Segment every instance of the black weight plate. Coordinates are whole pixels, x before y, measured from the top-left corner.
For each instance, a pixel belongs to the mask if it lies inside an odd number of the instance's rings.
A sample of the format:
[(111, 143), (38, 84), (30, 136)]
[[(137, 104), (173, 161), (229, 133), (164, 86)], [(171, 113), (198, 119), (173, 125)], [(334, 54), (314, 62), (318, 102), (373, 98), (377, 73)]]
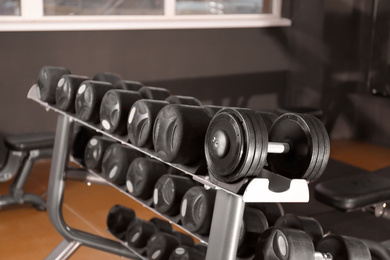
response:
[(318, 137), (311, 122), (307, 122), (301, 115), (288, 113), (281, 116), (276, 120), (271, 129), (269, 135), (269, 142), (285, 142), (290, 144), (290, 151), (282, 154), (274, 154), (268, 153), (267, 160), (271, 171), (292, 179), (297, 178), (301, 178), (305, 179), (308, 177), (316, 163), (318, 154)]

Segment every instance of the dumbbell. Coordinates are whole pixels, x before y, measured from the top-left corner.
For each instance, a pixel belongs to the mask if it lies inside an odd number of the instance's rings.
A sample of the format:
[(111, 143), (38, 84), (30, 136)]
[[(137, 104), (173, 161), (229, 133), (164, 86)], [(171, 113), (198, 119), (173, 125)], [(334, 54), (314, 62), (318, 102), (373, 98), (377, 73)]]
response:
[(144, 85), (140, 82), (136, 81), (124, 80), (119, 80), (121, 81), (117, 81), (114, 85), (115, 90), (116, 89), (120, 89), (133, 91), (137, 91)]
[(136, 215), (133, 209), (125, 207), (121, 205), (114, 205), (110, 210), (108, 214), (106, 222), (107, 224), (108, 230), (116, 237), (124, 241), (126, 238), (126, 233), (128, 228), (132, 223), (136, 221)]
[(154, 149), (157, 153), (159, 157), (165, 161), (180, 164), (193, 164), (204, 158), (204, 149), (203, 145), (207, 128), (211, 120), (211, 118), (207, 112), (200, 107), (174, 104), (170, 104), (162, 108), (158, 114), (154, 124), (153, 133), (153, 141)]
[(185, 234), (178, 232), (174, 232), (173, 234), (169, 234), (164, 232), (157, 232), (148, 240), (147, 244), (147, 248), (146, 252), (149, 259), (159, 259), (163, 260), (168, 259), (171, 254), (173, 250), (179, 246), (189, 246), (193, 247), (194, 245), (193, 239), (189, 236)]
[(64, 75), (59, 79), (55, 95), (55, 99), (56, 107), (61, 110), (66, 112), (75, 113), (75, 99), (77, 91), (79, 87), (84, 81), (88, 80), (88, 77), (79, 75), (66, 74), (68, 75)]
[(114, 85), (119, 81), (121, 80), (121, 76), (118, 74), (110, 72), (99, 72), (94, 75), (92, 79), (93, 81), (97, 81), (106, 82), (111, 84)]
[(140, 152), (135, 150), (127, 146), (118, 143), (114, 143), (107, 148), (104, 154), (102, 161), (102, 172), (104, 177), (110, 182), (120, 186), (125, 185), (126, 181), (126, 174), (129, 167), (132, 161), (139, 157), (144, 155)]
[(170, 91), (164, 88), (153, 87), (147, 86), (143, 86), (143, 87), (138, 90), (138, 91), (144, 99), (160, 100), (164, 100), (170, 96)]
[(187, 190), (194, 186), (195, 184), (189, 177), (179, 176), (167, 174), (160, 177), (156, 183), (154, 188), (153, 195), (153, 204), (157, 211), (161, 213), (166, 214), (170, 216), (177, 216), (180, 212), (180, 205), (183, 197)]
[(284, 211), (283, 206), (279, 203), (246, 203), (246, 206), (250, 207), (255, 208), (263, 212), (266, 217), (269, 226), (274, 226), (277, 220), (283, 216), (284, 215)]
[(134, 103), (138, 100), (142, 99), (142, 96), (138, 92), (125, 90), (111, 89), (105, 93), (102, 99), (100, 107), (100, 121), (103, 128), (106, 132), (121, 135), (125, 134), (127, 131), (127, 126), (126, 122), (130, 109)]
[(268, 259), (293, 260), (297, 259), (302, 260), (366, 260), (371, 259), (370, 253), (368, 247), (361, 241), (355, 238), (336, 235), (329, 235), (324, 237), (317, 246), (316, 251), (309, 235), (300, 230), (293, 229), (272, 227), (261, 234), (260, 238), (258, 239), (255, 254), (255, 259), (258, 260)]
[(276, 113), (280, 114), (281, 115), (287, 113), (293, 113), (306, 114), (310, 114), (316, 117), (321, 120), (323, 116), (323, 112), (321, 109), (313, 107), (303, 106), (283, 106), (285, 107), (280, 107), (276, 109)]
[(168, 102), (171, 104), (180, 104), (196, 106), (202, 106), (202, 104), (199, 100), (195, 98), (190, 96), (172, 95), (165, 99), (167, 100), (164, 100)]
[(153, 148), (153, 128), (155, 120), (158, 114), (163, 107), (169, 104), (168, 102), (159, 100), (149, 100), (143, 99), (135, 102), (131, 108), (129, 114), (127, 125), (127, 131), (129, 139), (131, 143), (138, 147)]
[(207, 190), (201, 186), (194, 186), (187, 191), (182, 198), (180, 214), (183, 227), (189, 231), (203, 235), (209, 234), (212, 218), (214, 206), (216, 191), (211, 189)]
[(38, 91), (38, 98), (41, 100), (50, 104), (54, 104), (56, 101), (56, 90), (59, 80), (63, 75), (70, 74), (69, 70), (63, 67), (49, 66), (44, 66), (40, 71), (38, 75), (37, 83)]
[(270, 130), (267, 129), (266, 116), (249, 109), (235, 108), (226, 108), (219, 111), (213, 118), (207, 130), (205, 141), (205, 153), (209, 171), (216, 179), (226, 182), (233, 182), (245, 177), (256, 177), (261, 171), (267, 162), (271, 171), (289, 178), (302, 178), (312, 182), (324, 172), (329, 156), (329, 138), (325, 128), (318, 119), (310, 115), (286, 114), (279, 117), (274, 121)]
[(146, 200), (153, 196), (153, 189), (157, 181), (162, 175), (167, 174), (168, 170), (168, 166), (161, 162), (154, 159), (144, 157), (140, 157), (133, 160), (130, 165), (127, 172), (126, 179), (126, 187), (130, 194), (138, 198)]
[(222, 106), (208, 105), (204, 105), (203, 107), (206, 111), (211, 117), (214, 117), (214, 115), (224, 108), (226, 107)]
[(100, 173), (102, 169), (102, 163), (104, 154), (107, 148), (111, 145), (115, 143), (113, 140), (107, 137), (101, 136), (93, 136), (89, 141), (86, 147), (85, 146), (84, 157), (84, 162), (87, 169)]
[(96, 131), (90, 128), (78, 123), (75, 123), (73, 131), (72, 141), (71, 152), (71, 156), (75, 159), (80, 163), (85, 166), (85, 162), (84, 159), (86, 146), (87, 146), (92, 137), (96, 135)]
[(238, 257), (247, 257), (253, 255), (256, 247), (256, 243), (258, 239), (263, 232), (268, 229), (269, 226), (266, 217), (263, 212), (257, 209), (250, 207), (245, 207), (244, 211), (243, 220), (241, 227), (239, 239), (238, 243), (237, 254)]
[(275, 225), (276, 227), (291, 228), (301, 230), (308, 234), (311, 238), (315, 246), (321, 240), (324, 234), (323, 235), (323, 230), (321, 224), (315, 219), (310, 217), (298, 216), (297, 216), (293, 214), (285, 214), (285, 215), (281, 217), (276, 221)]
[(204, 251), (200, 250), (196, 247), (184, 246), (179, 246), (172, 251), (169, 257), (169, 260), (204, 260), (206, 256), (206, 254)]
[(111, 83), (96, 81), (87, 80), (82, 83), (78, 89), (75, 100), (75, 106), (76, 116), (80, 119), (87, 122), (92, 123), (99, 123), (99, 111), (101, 102), (106, 92), (113, 88)]

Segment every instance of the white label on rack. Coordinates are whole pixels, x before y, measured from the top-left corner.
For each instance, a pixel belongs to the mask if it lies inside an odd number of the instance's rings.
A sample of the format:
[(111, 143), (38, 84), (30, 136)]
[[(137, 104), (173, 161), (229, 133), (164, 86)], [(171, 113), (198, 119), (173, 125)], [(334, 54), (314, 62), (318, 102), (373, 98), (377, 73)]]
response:
[(98, 142), (97, 139), (94, 138), (90, 140), (90, 144), (93, 146), (97, 145)]
[(156, 204), (158, 203), (158, 189), (154, 189), (153, 200), (155, 205)]
[(63, 78), (62, 77), (59, 81), (57, 87), (58, 85), (58, 88), (62, 87), (64, 85), (65, 79)]
[(177, 255), (181, 255), (185, 253), (185, 249), (181, 247), (177, 247), (179, 248), (176, 248), (175, 252)]
[(129, 180), (125, 183), (127, 184), (127, 188), (130, 193), (133, 193), (133, 185), (131, 181)]
[(187, 204), (187, 199), (184, 199), (181, 206), (181, 214), (183, 218), (186, 214)]
[(128, 124), (131, 124), (134, 118), (135, 113), (136, 111), (136, 107), (133, 107), (130, 112), (128, 119)]
[(161, 252), (161, 250), (158, 250), (153, 253), (151, 258), (154, 259), (158, 258), (160, 256)]
[(140, 235), (140, 233), (138, 232), (136, 233), (135, 233), (131, 240), (133, 243), (137, 241)]
[(109, 178), (111, 179), (115, 177), (116, 175), (118, 170), (118, 166), (116, 164), (111, 170), (109, 174)]
[(104, 119), (103, 121), (102, 119), (102, 124), (103, 128), (107, 129), (105, 130), (110, 130), (111, 127), (109, 122), (107, 121), (109, 120)]
[(83, 84), (79, 87), (78, 92), (78, 94), (82, 94), (85, 90), (86, 89), (86, 85), (84, 84)]

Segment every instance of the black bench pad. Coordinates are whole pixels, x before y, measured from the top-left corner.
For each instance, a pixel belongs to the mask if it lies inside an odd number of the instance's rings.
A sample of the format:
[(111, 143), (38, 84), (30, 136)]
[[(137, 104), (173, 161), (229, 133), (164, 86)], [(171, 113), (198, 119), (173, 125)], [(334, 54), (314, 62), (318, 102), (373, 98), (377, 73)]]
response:
[(52, 148), (54, 145), (55, 134), (53, 133), (28, 133), (30, 134), (13, 135), (9, 135), (4, 138), (4, 142), (11, 150), (24, 151), (34, 150), (39, 149)]

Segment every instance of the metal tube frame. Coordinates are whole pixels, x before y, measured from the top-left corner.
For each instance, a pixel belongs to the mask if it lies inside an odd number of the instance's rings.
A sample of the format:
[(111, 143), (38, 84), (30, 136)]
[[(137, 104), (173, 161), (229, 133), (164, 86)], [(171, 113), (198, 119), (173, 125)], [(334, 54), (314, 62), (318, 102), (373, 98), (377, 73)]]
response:
[(50, 171), (47, 202), (48, 214), (51, 222), (58, 232), (70, 243), (75, 243), (115, 254), (133, 259), (141, 259), (119, 242), (115, 241), (79, 230), (70, 227), (65, 223), (62, 210), (64, 190), (65, 188), (65, 176), (68, 164), (69, 154), (71, 144), (70, 140), (72, 135), (73, 127), (73, 119), (68, 116), (60, 114), (58, 117), (54, 147)]

